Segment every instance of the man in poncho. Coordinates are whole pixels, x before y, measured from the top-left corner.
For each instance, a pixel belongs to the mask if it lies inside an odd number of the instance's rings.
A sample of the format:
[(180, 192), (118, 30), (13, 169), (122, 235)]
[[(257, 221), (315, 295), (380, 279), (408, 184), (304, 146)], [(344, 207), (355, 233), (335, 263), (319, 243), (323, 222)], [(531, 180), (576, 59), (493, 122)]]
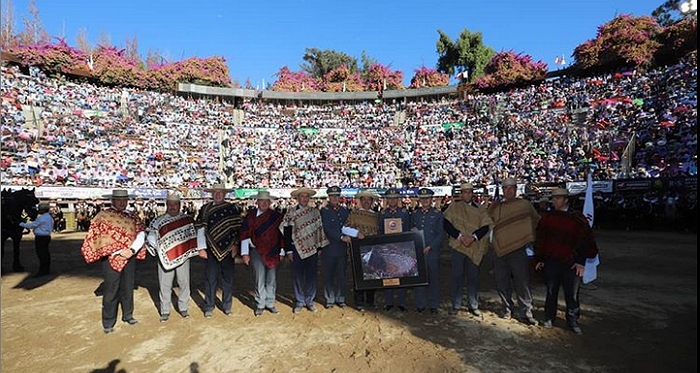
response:
[[(160, 307), (160, 321), (165, 323), (169, 318), (172, 304), (171, 299), (173, 281), (176, 277), (179, 289), (178, 300), (178, 309), (183, 318), (189, 317), (188, 309), (190, 294), (190, 267), (189, 258), (197, 256), (200, 248), (197, 243), (197, 237), (192, 216), (180, 212), (181, 200), (179, 193), (169, 193), (166, 199), (166, 213), (154, 219), (149, 226), (147, 238), (148, 251), (159, 260), (158, 271)], [(204, 244), (202, 250), (207, 249)]]
[(311, 189), (303, 187), (291, 192), (291, 197), (297, 199), (298, 205), (289, 209), (283, 219), (280, 230), (284, 235), (286, 254), (292, 262), (292, 269), (295, 300), (294, 313), (299, 313), (305, 307), (312, 312), (317, 312), (317, 309), (313, 303), (317, 289), (318, 263), (318, 249), (330, 244), (323, 230), (321, 214), (317, 208), (309, 205), (310, 199), (316, 192)]
[(122, 321), (132, 325), (138, 322), (133, 316), (134, 306), (133, 296), (136, 264), (134, 258), (145, 260), (146, 250), (140, 250), (144, 245), (145, 237), (144, 226), (141, 220), (135, 215), (126, 211), (129, 198), (127, 190), (115, 189), (111, 195), (111, 207), (98, 213), (92, 221), (89, 230), (81, 248), (81, 252), (87, 263), (102, 261), (103, 281), (102, 320), (104, 332), (109, 334), (113, 331), (116, 321), (119, 303), (122, 309)]

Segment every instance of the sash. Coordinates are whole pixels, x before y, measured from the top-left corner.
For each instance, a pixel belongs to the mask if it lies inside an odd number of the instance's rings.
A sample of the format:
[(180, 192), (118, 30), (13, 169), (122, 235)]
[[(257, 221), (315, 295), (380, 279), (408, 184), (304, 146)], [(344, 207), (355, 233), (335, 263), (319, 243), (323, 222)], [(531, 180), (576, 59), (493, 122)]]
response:
[[(121, 250), (130, 248), (139, 232), (144, 231), (144, 226), (140, 219), (131, 213), (124, 211), (118, 211), (112, 208), (99, 212), (92, 221), (87, 235), (81, 247), (81, 253), (87, 263), (92, 263), (107, 257), (110, 263), (111, 268), (120, 273), (129, 261), (121, 256), (112, 254)], [(140, 260), (145, 259), (146, 254), (146, 250), (139, 250), (135, 257)]]
[(328, 245), (329, 243), (322, 226), (322, 222), (320, 213), (318, 209), (308, 206), (292, 208), (285, 214), (282, 222), (279, 228), (282, 233), (284, 232), (284, 227), (292, 226), (292, 240), (300, 257), (304, 259), (316, 254), (318, 248)]
[(171, 270), (179, 266), (191, 257), (197, 256), (198, 250), (196, 233), (194, 227), (194, 221), (191, 216), (184, 214), (173, 216), (166, 214), (157, 218), (151, 223), (149, 236), (155, 234), (155, 242), (149, 242), (148, 251), (154, 256), (158, 257), (162, 266), (166, 270)]

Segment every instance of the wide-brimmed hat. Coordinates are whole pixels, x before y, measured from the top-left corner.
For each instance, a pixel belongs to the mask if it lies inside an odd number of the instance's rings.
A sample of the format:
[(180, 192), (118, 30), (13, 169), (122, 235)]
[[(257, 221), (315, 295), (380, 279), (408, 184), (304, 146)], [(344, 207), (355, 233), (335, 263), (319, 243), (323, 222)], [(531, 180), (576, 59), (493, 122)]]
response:
[(389, 188), (384, 194), (384, 198), (399, 198), (400, 196), (398, 189), (394, 188)]
[(502, 186), (517, 186), (517, 182), (516, 179), (512, 178), (508, 178), (503, 181)]
[(103, 196), (106, 198), (117, 199), (128, 199), (132, 197), (133, 196), (129, 195), (128, 191), (124, 189), (114, 189), (111, 194)]
[(328, 188), (327, 188), (326, 192), (327, 196), (340, 196), (342, 191), (340, 187), (336, 186), (332, 186)]
[(355, 196), (356, 199), (366, 198), (370, 198), (373, 200), (378, 200), (379, 198), (379, 196), (374, 193), (367, 191), (364, 191), (357, 193)]
[(559, 196), (563, 196), (568, 197), (570, 194), (568, 190), (564, 188), (557, 188), (552, 191), (552, 197)]
[(433, 197), (435, 193), (432, 189), (426, 188), (421, 188), (418, 193), (418, 197), (421, 198), (431, 198)]
[(225, 184), (221, 183), (216, 183), (218, 184), (213, 184), (211, 187), (203, 189), (205, 192), (209, 192), (220, 191), (229, 192), (233, 190), (234, 189), (226, 188)]
[(179, 192), (170, 192), (167, 194), (166, 201), (179, 202), (181, 201), (181, 196)]
[(296, 198), (300, 195), (302, 194), (306, 194), (310, 197), (316, 194), (316, 191), (312, 189), (304, 187), (301, 187), (291, 192), (290, 194), (292, 198)]
[(258, 191), (257, 195), (254, 198), (257, 200), (272, 200), (275, 198), (271, 196), (269, 191)]
[(468, 190), (472, 190), (474, 189), (473, 184), (469, 182), (466, 182), (461, 184), (460, 189), (461, 191)]

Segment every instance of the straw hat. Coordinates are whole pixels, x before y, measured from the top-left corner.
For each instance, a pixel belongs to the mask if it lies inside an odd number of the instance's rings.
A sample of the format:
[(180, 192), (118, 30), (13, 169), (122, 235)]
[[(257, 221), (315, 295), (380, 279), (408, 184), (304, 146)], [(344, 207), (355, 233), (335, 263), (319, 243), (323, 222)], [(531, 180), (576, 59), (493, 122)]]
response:
[(257, 196), (256, 194), (255, 199), (260, 200), (270, 200), (274, 199), (270, 194), (270, 192), (268, 191), (258, 191)]
[(166, 198), (166, 201), (180, 202), (181, 201), (181, 197), (179, 192), (169, 192)]
[(212, 185), (210, 188), (202, 189), (206, 192), (222, 191), (227, 192), (233, 191), (233, 189), (227, 188), (226, 188), (225, 184), (221, 183), (219, 183)]
[(127, 190), (123, 189), (114, 189), (113, 191), (112, 189), (112, 194), (103, 196), (106, 198), (117, 199), (128, 199), (133, 197), (129, 195)]
[(563, 196), (568, 197), (570, 194), (568, 190), (564, 188), (557, 188), (552, 191), (552, 197), (559, 196)]
[(466, 182), (464, 183), (462, 183), (460, 189), (461, 191), (468, 190), (473, 190), (474, 188), (472, 183)]
[(301, 187), (291, 192), (290, 194), (292, 198), (296, 198), (300, 195), (302, 194), (306, 194), (310, 197), (316, 194), (316, 191), (312, 189), (304, 187)]
[(355, 198), (359, 199), (364, 198), (370, 198), (375, 201), (379, 199), (379, 196), (371, 192), (367, 191), (363, 191), (358, 193), (355, 195)]
[(508, 178), (503, 181), (502, 186), (517, 186), (517, 181), (513, 178)]

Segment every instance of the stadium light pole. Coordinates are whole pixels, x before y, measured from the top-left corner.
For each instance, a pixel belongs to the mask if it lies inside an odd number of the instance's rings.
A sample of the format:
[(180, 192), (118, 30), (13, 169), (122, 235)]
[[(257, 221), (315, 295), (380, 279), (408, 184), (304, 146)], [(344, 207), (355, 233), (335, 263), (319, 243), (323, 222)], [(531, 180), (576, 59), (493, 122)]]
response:
[(684, 15), (691, 16), (695, 18), (697, 17), (697, 0), (690, 0), (683, 2), (680, 6), (680, 10)]

